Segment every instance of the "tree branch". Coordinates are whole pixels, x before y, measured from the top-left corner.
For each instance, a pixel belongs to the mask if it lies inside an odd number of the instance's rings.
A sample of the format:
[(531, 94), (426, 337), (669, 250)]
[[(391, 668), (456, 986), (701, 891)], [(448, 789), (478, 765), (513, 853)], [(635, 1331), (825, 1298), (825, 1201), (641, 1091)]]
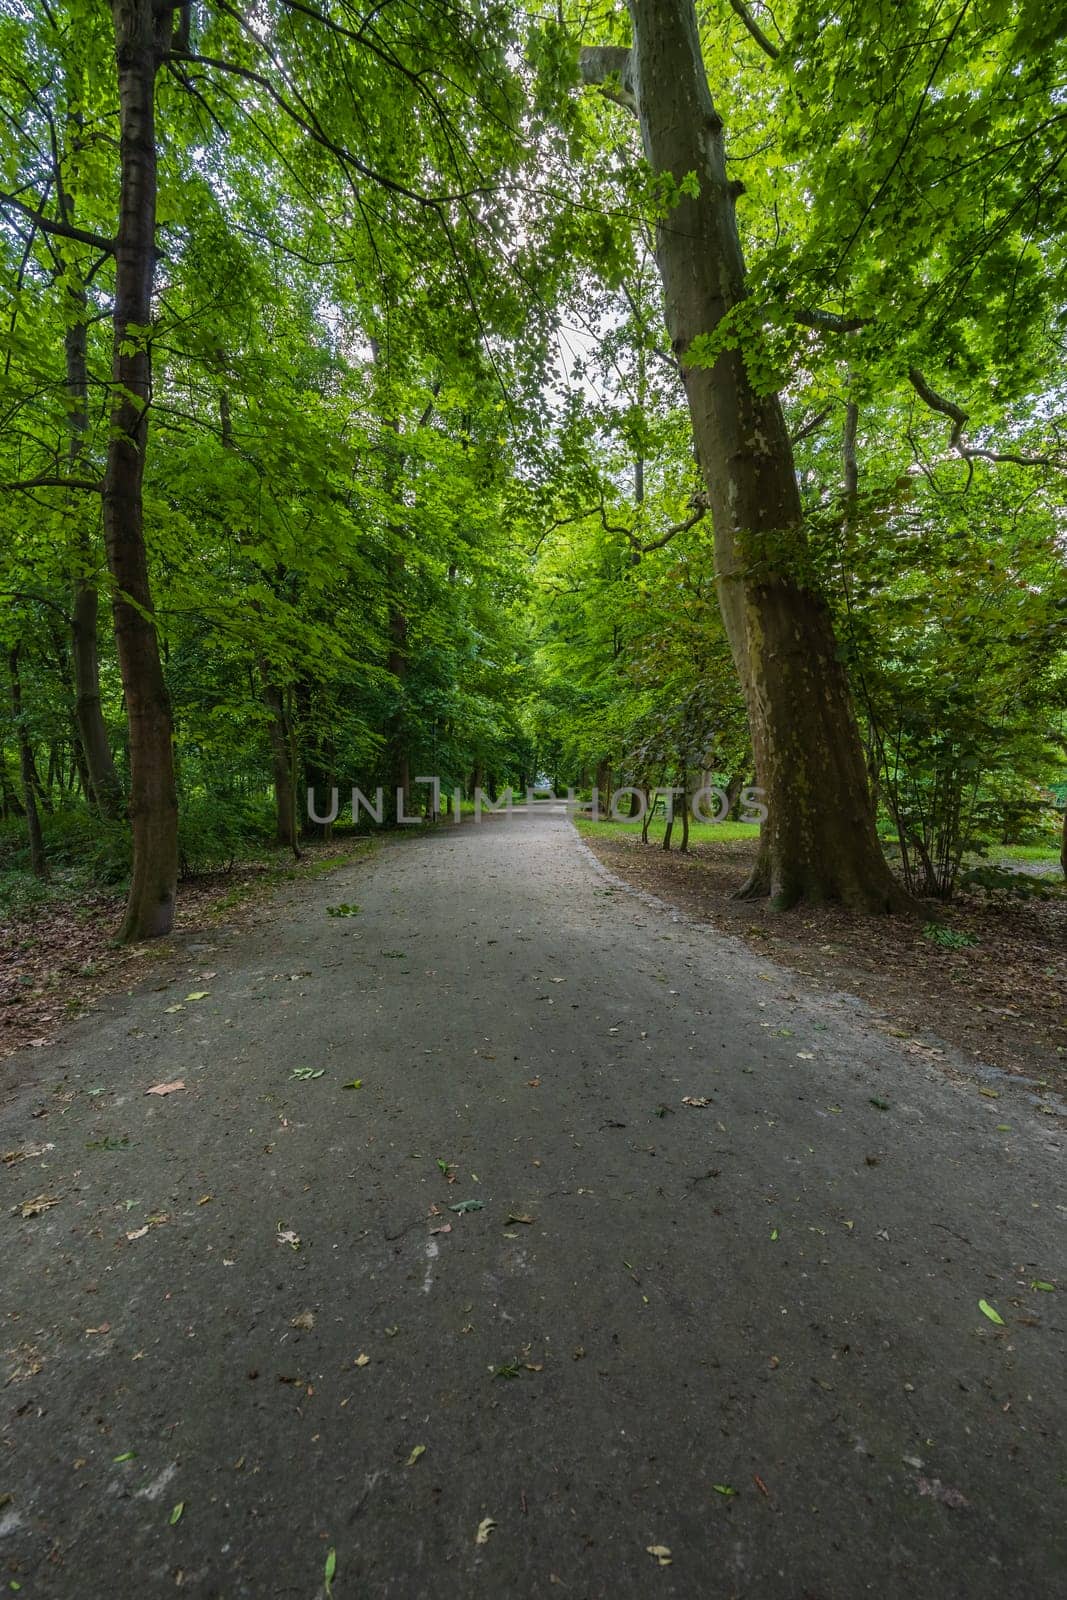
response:
[(793, 319), (797, 324), (821, 331), (849, 333), (858, 331), (872, 324), (873, 318), (851, 317), (819, 309), (796, 308), (793, 312)]
[(746, 7), (742, 0), (729, 0), (731, 7), (753, 39), (771, 60), (778, 60), (781, 51), (770, 41)]
[(58, 487), (81, 490), (101, 494), (103, 489), (102, 481), (54, 476), (40, 476), (35, 478), (0, 484), (0, 492), (10, 492), (45, 487)]
[(110, 255), (114, 253), (114, 241), (89, 231), (47, 217), (15, 197), (5, 193), (0, 193), (0, 207), (10, 207), (26, 217), (44, 233), (51, 234), (93, 247)]
[(983, 459), (995, 463), (1009, 463), (1026, 467), (1054, 467), (1062, 470), (1065, 463), (1052, 456), (1030, 456), (1015, 452), (1001, 452), (966, 445), (963, 441), (963, 433), (969, 421), (969, 413), (954, 402), (934, 390), (919, 370), (913, 367), (908, 372), (909, 381), (919, 396), (929, 408), (947, 417), (953, 424), (949, 441), (950, 446), (969, 466), (976, 459)]
[(633, 86), (631, 51), (627, 48), (615, 46), (582, 47), (579, 54), (579, 70), (583, 84), (599, 87), (606, 98), (637, 115), (638, 105)]

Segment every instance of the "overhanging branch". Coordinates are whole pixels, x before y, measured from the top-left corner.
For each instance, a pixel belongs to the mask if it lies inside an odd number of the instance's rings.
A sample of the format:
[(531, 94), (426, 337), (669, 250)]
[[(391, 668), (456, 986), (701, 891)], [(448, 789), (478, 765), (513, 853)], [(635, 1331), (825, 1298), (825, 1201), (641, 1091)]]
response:
[(771, 60), (777, 60), (780, 55), (780, 50), (769, 39), (741, 0), (729, 0), (731, 7), (753, 39)]
[(607, 98), (635, 114), (639, 111), (633, 85), (631, 52), (628, 48), (617, 46), (582, 47), (579, 54), (579, 69), (582, 80), (586, 85), (599, 87)]
[(929, 408), (943, 415), (953, 423), (949, 441), (950, 446), (969, 466), (976, 459), (983, 459), (995, 463), (1008, 463), (1026, 467), (1052, 467), (1062, 469), (1067, 463), (1051, 455), (1033, 456), (1011, 451), (1001, 452), (964, 444), (963, 435), (970, 418), (967, 411), (932, 388), (921, 372), (913, 366), (908, 373), (909, 380), (918, 395)]
[(69, 239), (92, 247), (108, 254), (114, 254), (114, 241), (92, 232), (46, 216), (21, 200), (6, 193), (0, 193), (0, 207), (8, 207), (29, 219), (41, 232)]

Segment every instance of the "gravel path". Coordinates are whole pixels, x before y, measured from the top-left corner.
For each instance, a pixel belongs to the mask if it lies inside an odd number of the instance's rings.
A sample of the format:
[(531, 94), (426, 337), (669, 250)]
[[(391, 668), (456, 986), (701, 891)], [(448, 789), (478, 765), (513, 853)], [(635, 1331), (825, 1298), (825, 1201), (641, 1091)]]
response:
[(188, 1594), (208, 1600), (318, 1600), (331, 1567), (334, 1600), (584, 1599), (787, 1600), (1039, 1600), (1063, 1593), (1067, 1521), (1062, 1152), (1060, 1128), (1008, 1082), (996, 1097), (875, 1032), (859, 1004), (804, 995), (800, 978), (619, 888), (594, 864), (561, 814), (537, 814), (385, 843), (363, 862), (279, 897), (269, 922), (212, 946), (188, 947), (163, 986), (112, 999), (54, 1046), (12, 1059), (25, 1085), (0, 1115), (4, 1208), (0, 1457), (0, 1591), (83, 1600)]

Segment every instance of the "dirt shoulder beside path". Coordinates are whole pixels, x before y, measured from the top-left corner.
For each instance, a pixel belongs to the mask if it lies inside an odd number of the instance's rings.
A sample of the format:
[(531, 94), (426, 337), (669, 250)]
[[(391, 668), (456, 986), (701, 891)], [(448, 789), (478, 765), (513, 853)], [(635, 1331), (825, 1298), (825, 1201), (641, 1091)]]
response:
[[(629, 832), (610, 837), (580, 829), (584, 843), (618, 877), (696, 919), (741, 939), (804, 977), (810, 987), (845, 991), (866, 1000), (889, 1035), (914, 1041), (917, 1048), (936, 1050), (940, 1041), (956, 1047), (980, 1069), (987, 1066), (1027, 1078), (1067, 1098), (1067, 895), (1060, 891), (1048, 900), (991, 900), (981, 896), (963, 896), (950, 906), (930, 902), (918, 918), (866, 918), (837, 907), (803, 908), (783, 914), (772, 912), (765, 902), (742, 902), (732, 898), (746, 878), (753, 850), (747, 842), (695, 844), (688, 855), (644, 845)], [(975, 942), (956, 948), (935, 943), (923, 930), (934, 922)]]
[[(369, 839), (342, 836), (324, 845), (309, 844), (299, 861), (282, 849), (214, 873), (205, 873), (180, 882), (175, 932), (168, 938), (126, 946), (114, 942), (125, 898), (119, 892), (62, 892), (62, 887), (46, 902), (0, 918), (0, 1062), (22, 1048), (47, 1048), (72, 1021), (91, 1012), (104, 996), (150, 981), (166, 982), (168, 967), (199, 943), (207, 950), (270, 913), (271, 898), (283, 886), (328, 875), (371, 847)], [(0, 1094), (4, 1090), (5, 1072), (0, 1065)]]

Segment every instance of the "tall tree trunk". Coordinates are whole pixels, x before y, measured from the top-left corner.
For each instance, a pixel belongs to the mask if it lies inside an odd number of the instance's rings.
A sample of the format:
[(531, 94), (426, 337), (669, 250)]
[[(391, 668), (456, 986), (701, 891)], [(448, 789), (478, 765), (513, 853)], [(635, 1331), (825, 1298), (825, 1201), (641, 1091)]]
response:
[(173, 926), (178, 868), (177, 807), (170, 707), (153, 616), (144, 533), (143, 484), (151, 387), (150, 331), (155, 265), (156, 157), (154, 96), (157, 67), (170, 36), (171, 14), (150, 0), (112, 0), (119, 90), (121, 183), (114, 298), (113, 399), (103, 501), (107, 561), (114, 584), (113, 606), (116, 641), (128, 717), (131, 790), (128, 808), (134, 837), (132, 879), (120, 937), (127, 941), (165, 935)]
[[(79, 516), (72, 603), (71, 633), (76, 725), (88, 774), (90, 798), (102, 816), (113, 820), (123, 814), (124, 800), (103, 716), (100, 691), (97, 623), (99, 606), (97, 590), (89, 575), (94, 564), (93, 541)], [(88, 426), (87, 328), (88, 297), (74, 262), (67, 261), (65, 269), (73, 317), (65, 336), (66, 381), (70, 408), (68, 418), (68, 466), (71, 477), (76, 476)], [(69, 186), (66, 195), (67, 214), (73, 216), (74, 196)]]
[(28, 732), (24, 720), (19, 663), (20, 649), (16, 645), (9, 653), (12, 711), (15, 725), (30, 855), (31, 872), (39, 879), (47, 880), (49, 876), (38, 807), (39, 782)]
[(710, 368), (687, 364), (692, 341), (711, 334), (745, 295), (743, 261), (735, 215), (736, 188), (727, 181), (722, 123), (708, 89), (693, 0), (629, 0), (634, 42), (631, 50), (610, 48), (582, 51), (582, 72), (587, 82), (618, 81), (614, 96), (638, 114), (645, 154), (651, 168), (680, 182), (697, 173), (700, 196), (682, 198), (656, 232), (656, 258), (663, 286), (666, 322), (681, 369), (713, 519), (719, 603), (747, 706), (756, 766), (768, 811), (756, 867), (744, 893), (769, 894), (777, 907), (835, 898), (867, 910), (885, 910), (904, 901), (878, 847), (857, 726), (828, 608), (807, 578), (807, 543), (792, 453), (778, 396), (755, 391), (739, 349), (725, 351)]
[[(396, 679), (399, 689), (398, 705), (390, 720), (387, 749), (388, 775), (387, 812), (395, 818), (398, 812), (397, 791), (402, 797), (404, 814), (407, 814), (411, 786), (409, 746), (406, 706), (406, 682), (408, 663), (408, 620), (401, 603), (401, 587), (404, 579), (405, 565), (403, 554), (397, 551), (390, 557), (389, 564), (391, 587), (388, 624), (389, 648), (386, 664), (387, 670)], [(398, 538), (402, 530), (394, 527), (392, 531)]]
[(300, 860), (296, 801), (295, 742), (293, 721), (287, 709), (283, 690), (270, 680), (270, 666), (265, 661), (260, 664), (262, 699), (270, 715), (268, 727), (271, 749), (276, 816), (276, 841), (289, 847), (296, 858)]

